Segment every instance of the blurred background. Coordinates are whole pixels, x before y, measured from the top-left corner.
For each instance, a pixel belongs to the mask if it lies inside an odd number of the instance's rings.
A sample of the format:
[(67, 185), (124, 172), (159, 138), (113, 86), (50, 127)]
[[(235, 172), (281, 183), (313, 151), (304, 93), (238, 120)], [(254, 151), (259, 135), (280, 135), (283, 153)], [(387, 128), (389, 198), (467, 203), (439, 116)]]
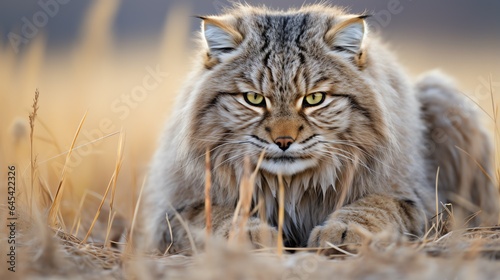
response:
[[(168, 116), (178, 92), (192, 64), (196, 47), (195, 39), (201, 22), (192, 15), (216, 14), (231, 3), (225, 0), (208, 1), (166, 0), (100, 0), (88, 1), (66, 0), (2, 0), (0, 4), (0, 160), (2, 171), (6, 165), (17, 165), (20, 196), (27, 193), (31, 184), (29, 127), (28, 116), (31, 111), (35, 89), (39, 88), (40, 94), (34, 132), (34, 153), (36, 160), (35, 188), (45, 187), (54, 196), (68, 151), (82, 117), (88, 112), (73, 153), (67, 164), (64, 199), (61, 207), (66, 220), (71, 224), (78, 212), (79, 203), (92, 217), (115, 169), (120, 132), (125, 135), (123, 164), (118, 177), (115, 204), (117, 213), (129, 221), (151, 156), (156, 146), (164, 122)], [(495, 0), (471, 1), (395, 0), (355, 1), (340, 0), (328, 2), (350, 8), (352, 13), (367, 13), (373, 15), (369, 20), (371, 30), (385, 38), (413, 78), (425, 71), (438, 68), (452, 76), (462, 91), (491, 114), (490, 84), (496, 98), (500, 90), (500, 2)], [(304, 0), (274, 1), (246, 1), (251, 4), (265, 4), (271, 7), (283, 9), (309, 2)], [(492, 123), (484, 113), (484, 122), (492, 128)], [(0, 179), (6, 183), (6, 172), (1, 171)]]

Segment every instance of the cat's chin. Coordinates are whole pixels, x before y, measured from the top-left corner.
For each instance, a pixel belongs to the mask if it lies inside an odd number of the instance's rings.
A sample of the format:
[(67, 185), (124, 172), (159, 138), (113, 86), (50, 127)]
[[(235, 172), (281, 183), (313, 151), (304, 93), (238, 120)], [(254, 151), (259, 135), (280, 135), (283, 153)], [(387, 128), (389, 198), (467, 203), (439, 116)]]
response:
[(301, 160), (296, 160), (292, 162), (277, 162), (273, 160), (264, 160), (261, 165), (261, 169), (262, 169), (270, 173), (277, 174), (281, 174), (285, 176), (290, 176), (304, 171), (317, 165), (317, 161), (313, 159), (299, 159)]

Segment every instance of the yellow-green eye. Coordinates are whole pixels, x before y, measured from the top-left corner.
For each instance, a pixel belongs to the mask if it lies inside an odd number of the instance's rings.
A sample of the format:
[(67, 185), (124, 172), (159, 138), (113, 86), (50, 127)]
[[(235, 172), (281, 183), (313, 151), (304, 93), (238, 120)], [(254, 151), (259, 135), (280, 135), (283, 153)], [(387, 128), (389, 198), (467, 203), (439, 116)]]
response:
[(303, 105), (304, 107), (315, 106), (316, 106), (322, 103), (325, 99), (325, 93), (321, 92), (315, 92), (317, 93), (312, 93), (308, 95), (304, 98)]
[(247, 103), (253, 106), (264, 107), (266, 105), (264, 96), (260, 94), (253, 92), (248, 92), (244, 94), (244, 98)]

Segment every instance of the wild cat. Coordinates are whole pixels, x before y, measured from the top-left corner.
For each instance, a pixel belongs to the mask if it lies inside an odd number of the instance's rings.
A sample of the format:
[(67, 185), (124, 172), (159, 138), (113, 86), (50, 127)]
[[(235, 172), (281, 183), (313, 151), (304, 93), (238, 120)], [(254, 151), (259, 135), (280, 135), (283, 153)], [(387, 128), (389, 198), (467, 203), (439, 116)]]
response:
[(342, 9), (322, 4), (283, 11), (238, 4), (222, 15), (202, 17), (201, 48), (198, 62), (184, 90), (179, 93), (176, 108), (169, 120), (166, 129), (152, 163), (144, 196), (143, 224), (141, 228), (150, 248), (163, 251), (171, 244), (170, 253), (190, 249), (185, 227), (178, 221), (180, 216), (192, 232), (205, 227), (204, 167), (206, 150), (210, 149), (213, 232), (217, 236), (227, 237), (238, 198), (244, 158), (249, 157), (253, 169), (257, 166), (259, 155), (264, 151), (265, 155), (256, 178), (254, 205), (262, 197), (265, 206), (264, 221), (257, 214), (250, 219), (246, 229), (255, 244), (261, 241), (260, 235), (266, 231), (276, 238), (278, 173), (283, 175), (285, 189), (285, 214), (283, 234), (287, 246), (325, 246), (327, 241), (336, 244), (359, 242), (363, 238), (356, 229), (360, 227), (371, 233), (384, 231), (420, 236), (435, 213), (435, 184), (438, 166), (438, 201), (453, 203), (455, 211), (461, 207), (467, 213), (479, 213), (477, 221), (490, 223), (497, 222), (497, 194), (488, 175), (491, 171), (491, 150), (489, 141), (473, 110), (465, 104), (457, 90), (441, 76), (429, 75), (413, 85), (389, 51), (369, 31), (365, 16), (349, 14)]

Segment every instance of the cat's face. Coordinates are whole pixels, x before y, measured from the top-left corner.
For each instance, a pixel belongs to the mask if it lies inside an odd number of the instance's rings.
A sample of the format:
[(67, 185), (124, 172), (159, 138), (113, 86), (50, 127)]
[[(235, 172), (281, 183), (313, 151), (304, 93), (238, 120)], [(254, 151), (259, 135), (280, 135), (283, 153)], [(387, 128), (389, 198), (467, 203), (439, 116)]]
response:
[(378, 105), (369, 87), (362, 77), (363, 66), (362, 42), (365, 26), (362, 18), (348, 17), (344, 19), (323, 18), (312, 14), (287, 14), (283, 15), (249, 15), (238, 18), (205, 19), (205, 36), (209, 47), (206, 64), (207, 70), (196, 97), (197, 107), (192, 135), (198, 145), (211, 148), (216, 161), (216, 167), (224, 164), (241, 165), (243, 156), (249, 156), (255, 164), (261, 153), (265, 151), (261, 167), (268, 172), (293, 175), (323, 164), (338, 167), (352, 164), (362, 159), (375, 144), (380, 135)]

